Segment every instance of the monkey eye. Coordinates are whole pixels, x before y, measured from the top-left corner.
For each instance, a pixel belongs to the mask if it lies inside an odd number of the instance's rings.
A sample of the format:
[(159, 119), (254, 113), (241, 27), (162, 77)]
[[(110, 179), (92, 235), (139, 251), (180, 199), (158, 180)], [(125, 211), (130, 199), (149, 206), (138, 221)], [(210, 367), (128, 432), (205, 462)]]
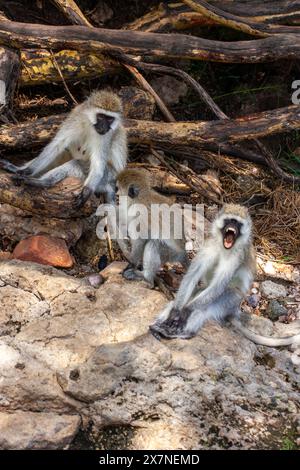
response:
[(139, 192), (139, 188), (134, 186), (135, 185), (130, 185), (130, 186), (128, 190), (128, 196), (133, 199), (134, 198), (138, 196)]
[(111, 116), (109, 116), (103, 113), (98, 113), (97, 116), (97, 120), (106, 120), (109, 124), (113, 124), (111, 123), (113, 122), (115, 118)]

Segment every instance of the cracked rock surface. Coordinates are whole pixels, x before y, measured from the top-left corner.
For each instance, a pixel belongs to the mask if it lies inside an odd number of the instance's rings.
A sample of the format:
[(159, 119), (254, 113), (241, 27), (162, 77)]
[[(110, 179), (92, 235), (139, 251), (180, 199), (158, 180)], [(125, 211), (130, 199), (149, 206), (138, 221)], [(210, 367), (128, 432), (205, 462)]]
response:
[[(189, 340), (176, 340), (159, 342), (148, 333), (149, 325), (166, 302), (161, 292), (150, 289), (143, 283), (125, 281), (117, 272), (109, 276), (104, 284), (97, 289), (87, 285), (86, 281), (69, 276), (55, 268), (12, 260), (0, 262), (0, 449), (26, 449), (80, 447), (82, 435), (90, 447), (130, 449), (284, 448), (286, 442), (296, 443), (299, 432), (299, 366), (290, 360), (294, 351), (257, 347), (231, 328), (213, 323), (207, 324), (196, 338)], [(251, 321), (252, 328), (266, 334), (265, 328)]]

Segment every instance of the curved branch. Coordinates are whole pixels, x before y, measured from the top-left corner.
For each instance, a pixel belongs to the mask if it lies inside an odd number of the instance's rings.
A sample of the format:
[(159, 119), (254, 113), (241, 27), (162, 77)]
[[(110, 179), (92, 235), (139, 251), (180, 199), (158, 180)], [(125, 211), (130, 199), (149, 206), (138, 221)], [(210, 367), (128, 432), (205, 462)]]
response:
[(227, 42), (210, 40), (186, 35), (150, 33), (120, 30), (111, 30), (78, 26), (53, 26), (5, 21), (0, 21), (0, 43), (19, 48), (47, 48), (55, 50), (68, 48), (99, 53), (115, 50), (132, 54), (149, 54), (150, 50), (152, 56), (216, 61), (226, 63), (252, 63), (272, 61), (284, 58), (300, 58), (300, 34), (275, 35), (267, 38), (248, 41)]
[(181, 1), (196, 11), (218, 24), (241, 31), (248, 34), (260, 37), (267, 37), (276, 34), (292, 34), (290, 33), (299, 34), (300, 32), (300, 28), (296, 26), (290, 26), (266, 24), (241, 17), (224, 11), (216, 6), (210, 4), (203, 0), (183, 0)]

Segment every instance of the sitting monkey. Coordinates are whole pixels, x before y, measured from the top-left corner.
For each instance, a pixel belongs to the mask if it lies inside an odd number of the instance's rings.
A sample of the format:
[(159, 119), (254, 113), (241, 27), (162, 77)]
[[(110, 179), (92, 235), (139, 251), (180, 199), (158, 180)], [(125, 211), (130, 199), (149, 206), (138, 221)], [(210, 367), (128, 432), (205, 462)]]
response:
[[(125, 169), (118, 175), (116, 184), (117, 198), (120, 202), (122, 196), (126, 196), (127, 204), (125, 205), (119, 204), (118, 209), (119, 224), (123, 225), (125, 220), (128, 226), (135, 221), (137, 216), (132, 209), (137, 208), (139, 204), (146, 209), (146, 213), (139, 213), (138, 219), (141, 235), (134, 239), (130, 237), (130, 233), (127, 233), (130, 239), (131, 245), (131, 252), (126, 256), (129, 260), (129, 264), (123, 272), (123, 276), (128, 280), (138, 280), (145, 279), (153, 287), (156, 274), (162, 265), (167, 262), (180, 262), (184, 267), (188, 267), (189, 261), (185, 249), (185, 238), (182, 232), (180, 238), (175, 238), (174, 221), (170, 219), (170, 235), (164, 239), (161, 232), (162, 226), (162, 214), (160, 213), (157, 221), (153, 222), (151, 215), (151, 207), (159, 205), (162, 205), (169, 210), (173, 203), (171, 199), (159, 194), (151, 188), (151, 182), (149, 172), (139, 169)], [(118, 240), (120, 247), (125, 255), (127, 250), (124, 240)], [(175, 206), (175, 213), (177, 208), (177, 213), (179, 208)]]

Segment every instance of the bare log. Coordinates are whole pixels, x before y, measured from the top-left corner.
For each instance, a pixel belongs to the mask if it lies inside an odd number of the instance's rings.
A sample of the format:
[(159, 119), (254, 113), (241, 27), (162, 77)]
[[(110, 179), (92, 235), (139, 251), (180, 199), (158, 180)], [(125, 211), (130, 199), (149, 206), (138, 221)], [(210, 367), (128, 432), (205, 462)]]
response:
[(70, 80), (101, 77), (104, 74), (116, 73), (120, 67), (106, 56), (100, 54), (96, 56), (85, 52), (79, 52), (75, 50), (64, 50), (53, 53), (55, 62), (50, 52), (42, 49), (43, 50), (21, 50), (21, 63), (20, 86), (29, 86), (61, 81), (62, 80), (55, 64), (56, 61), (66, 81)]
[[(128, 130), (130, 142), (167, 146), (169, 148), (180, 146), (188, 146), (200, 149), (215, 146), (221, 146), (283, 132), (287, 132), (300, 128), (300, 106), (295, 105), (239, 118), (215, 121), (184, 122), (168, 123), (149, 121), (140, 121), (129, 119), (125, 120), (125, 124)], [(29, 148), (46, 143), (53, 135), (66, 115), (44, 117), (33, 122), (7, 126), (2, 126), (0, 130), (0, 148), (5, 149)]]
[(76, 199), (82, 188), (80, 182), (72, 181), (65, 181), (51, 190), (44, 190), (27, 186), (23, 186), (16, 185), (8, 174), (4, 173), (0, 173), (0, 199), (1, 203), (6, 203), (34, 214), (43, 215), (47, 217), (64, 218), (71, 218), (91, 215), (95, 209), (95, 201), (89, 200), (81, 210), (74, 207)]
[(64, 14), (70, 21), (73, 24), (90, 26), (91, 27), (92, 25), (83, 14), (80, 9), (77, 5), (74, 0), (53, 0), (56, 5)]
[[(179, 2), (166, 4), (162, 3), (140, 18), (127, 25), (126, 29), (138, 31), (153, 32), (167, 32), (173, 30), (183, 30), (191, 28), (195, 26), (204, 26), (217, 24), (213, 18), (206, 16), (199, 12), (193, 11), (187, 6)], [(300, 25), (300, 2), (296, 1), (282, 0), (270, 2), (264, 2), (252, 0), (249, 2), (233, 2), (230, 0), (224, 0), (220, 1), (210, 1), (209, 3), (220, 8), (229, 13), (241, 16), (247, 21), (253, 21), (265, 23), (289, 24)]]
[(206, 17), (212, 19), (215, 23), (244, 32), (248, 34), (260, 37), (267, 37), (274, 34), (287, 34), (292, 33), (299, 34), (299, 27), (295, 26), (291, 26), (266, 24), (251, 19), (247, 19), (225, 11), (218, 7), (210, 4), (203, 0), (182, 0), (185, 4), (189, 6), (194, 10), (200, 13)]
[(13, 97), (16, 85), (18, 80), (20, 67), (19, 54), (11, 49), (4, 48), (0, 48), (0, 110), (3, 110), (4, 107), (8, 107), (12, 102)]
[(147, 54), (151, 51), (151, 56), (217, 61), (227, 63), (251, 63), (272, 61), (284, 58), (300, 58), (300, 34), (280, 34), (258, 40), (229, 42), (209, 40), (186, 35), (150, 33), (132, 31), (100, 29), (81, 26), (53, 26), (6, 21), (0, 21), (0, 43), (19, 48), (47, 48), (56, 50), (69, 48), (98, 54), (106, 52), (112, 49), (131, 54)]

